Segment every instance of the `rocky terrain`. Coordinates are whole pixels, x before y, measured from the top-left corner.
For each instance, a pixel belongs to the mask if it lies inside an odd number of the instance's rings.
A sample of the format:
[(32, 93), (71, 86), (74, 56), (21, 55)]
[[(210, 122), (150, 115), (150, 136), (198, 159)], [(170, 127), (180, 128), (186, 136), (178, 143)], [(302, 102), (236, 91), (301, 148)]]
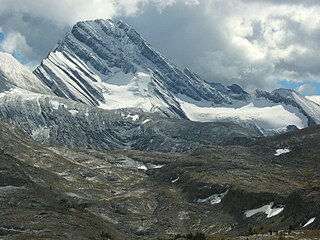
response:
[[(268, 139), (258, 139), (252, 143), (242, 146), (213, 146), (198, 149), (189, 154), (129, 151), (100, 152), (93, 150), (73, 150), (62, 148), (40, 146), (18, 129), (1, 123), (0, 141), (1, 151), (0, 190), (1, 208), (0, 235), (6, 239), (35, 239), (39, 238), (60, 239), (103, 239), (108, 236), (112, 239), (154, 239), (192, 232), (202, 232), (209, 236), (220, 236), (229, 237), (254, 233), (267, 233), (270, 228), (274, 230), (296, 230), (319, 229), (320, 223), (319, 147), (320, 127), (315, 127)], [(248, 211), (257, 209), (269, 205), (269, 211), (259, 210), (252, 215)], [(278, 149), (288, 149), (291, 151), (277, 155)], [(311, 218), (315, 218), (313, 222), (303, 227)]]

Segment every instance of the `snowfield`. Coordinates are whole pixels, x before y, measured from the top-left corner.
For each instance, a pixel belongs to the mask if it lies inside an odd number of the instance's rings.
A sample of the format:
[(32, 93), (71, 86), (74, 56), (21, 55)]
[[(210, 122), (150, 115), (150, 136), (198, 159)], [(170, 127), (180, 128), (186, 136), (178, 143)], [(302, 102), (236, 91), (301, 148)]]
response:
[(268, 103), (264, 100), (258, 99), (252, 102), (238, 102), (237, 104), (228, 106), (214, 106), (208, 107), (208, 103), (198, 102), (189, 102), (180, 100), (181, 105), (188, 118), (193, 121), (205, 122), (229, 120), (234, 121), (239, 123), (243, 122), (252, 123), (262, 129), (262, 131), (267, 132), (273, 131), (280, 132), (285, 131), (288, 125), (294, 125), (300, 128), (307, 127), (307, 119), (299, 114), (299, 111), (293, 109), (295, 112), (288, 111), (284, 106)]

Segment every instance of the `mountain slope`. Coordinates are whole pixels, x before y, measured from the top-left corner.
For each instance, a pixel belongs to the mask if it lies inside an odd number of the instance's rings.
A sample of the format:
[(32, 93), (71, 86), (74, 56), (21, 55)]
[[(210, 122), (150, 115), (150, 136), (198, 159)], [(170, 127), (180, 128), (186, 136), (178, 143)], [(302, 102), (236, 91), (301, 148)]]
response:
[(29, 69), (18, 62), (11, 54), (0, 52), (0, 83), (1, 81), (0, 90), (5, 92), (11, 88), (17, 87), (38, 93), (49, 94), (51, 93), (50, 89), (45, 85), (36, 77), (32, 73)]
[(306, 98), (312, 101), (313, 101), (319, 105), (320, 103), (320, 96), (314, 95), (312, 96), (307, 96)]
[(88, 148), (100, 150), (125, 149), (168, 151), (188, 151), (204, 145), (219, 144), (225, 145), (230, 144), (245, 143), (252, 140), (258, 134), (232, 123), (199, 123), (186, 120), (166, 118), (155, 114), (145, 113), (140, 110), (129, 109), (107, 110), (102, 109), (62, 98), (46, 95), (36, 94), (24, 90), (16, 89), (0, 97), (0, 119), (9, 123), (17, 125), (24, 129), (31, 136), (40, 143), (73, 148)]
[[(78, 22), (66, 36), (59, 42), (55, 48), (34, 72), (56, 95), (107, 109), (132, 108), (139, 108), (146, 112), (157, 112), (169, 117), (189, 119), (195, 121), (209, 122), (222, 120), (231, 121), (261, 132), (267, 135), (286, 131), (287, 127), (291, 125), (301, 128), (320, 123), (320, 107), (292, 90), (277, 90), (271, 93), (259, 91), (253, 94), (249, 94), (236, 84), (227, 87), (218, 83), (209, 83), (188, 69), (182, 71), (150, 46), (136, 31), (121, 21), (103, 20), (92, 21)], [(279, 118), (273, 118), (274, 114), (278, 114)]]

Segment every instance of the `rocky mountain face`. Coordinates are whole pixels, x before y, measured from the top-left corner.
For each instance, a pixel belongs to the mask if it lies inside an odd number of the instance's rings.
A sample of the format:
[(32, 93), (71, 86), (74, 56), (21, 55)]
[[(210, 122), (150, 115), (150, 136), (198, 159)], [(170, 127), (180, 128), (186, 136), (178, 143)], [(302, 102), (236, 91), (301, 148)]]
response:
[[(34, 72), (56, 95), (106, 109), (133, 108), (139, 108), (146, 112), (156, 112), (168, 117), (188, 119), (193, 121), (208, 122), (227, 120), (255, 130), (258, 129), (263, 135), (270, 135), (281, 132), (285, 132), (288, 125), (294, 125), (300, 129), (320, 122), (320, 109), (319, 105), (290, 90), (277, 90), (271, 93), (259, 91), (253, 94), (249, 94), (236, 84), (227, 87), (219, 83), (209, 83), (188, 69), (181, 70), (154, 49), (133, 29), (121, 21), (103, 20), (78, 22), (72, 29), (58, 44), (55, 48)], [(279, 116), (277, 120), (273, 119), (274, 113)]]
[(124, 97), (126, 90), (128, 95), (136, 101), (133, 106), (142, 108), (148, 112), (163, 111), (168, 115), (172, 115), (176, 117), (186, 118), (175, 97), (179, 93), (196, 100), (204, 99), (216, 103), (230, 103), (232, 97), (241, 98), (244, 93), (236, 93), (231, 89), (221, 86), (219, 90), (213, 87), (188, 70), (182, 71), (155, 50), (133, 29), (121, 21), (114, 22), (110, 20), (98, 20), (77, 23), (72, 29), (59, 43), (56, 47), (34, 72), (47, 85), (59, 96), (77, 100), (81, 102), (108, 108), (112, 107), (112, 101), (117, 101), (120, 107), (128, 107), (133, 103), (128, 103), (122, 99), (117, 99), (119, 90)]
[(34, 139), (42, 144), (59, 146), (63, 146), (71, 148), (87, 148), (99, 150), (134, 149), (138, 150), (175, 151), (179, 152), (184, 151), (190, 151), (198, 147), (211, 144), (226, 145), (244, 143), (251, 141), (258, 134), (232, 123), (201, 123), (178, 119), (171, 119), (133, 109), (105, 110), (84, 104), (62, 98), (39, 94), (31, 93), (27, 91), (19, 89), (14, 89), (0, 97), (0, 119), (9, 123), (17, 125), (23, 129)]

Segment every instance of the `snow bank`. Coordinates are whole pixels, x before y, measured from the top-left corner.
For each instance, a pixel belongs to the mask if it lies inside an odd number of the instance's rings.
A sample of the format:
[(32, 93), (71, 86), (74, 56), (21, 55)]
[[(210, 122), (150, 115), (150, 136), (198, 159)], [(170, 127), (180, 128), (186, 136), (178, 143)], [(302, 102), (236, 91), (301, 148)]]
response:
[(273, 208), (271, 207), (275, 204), (272, 202), (270, 204), (262, 206), (262, 207), (256, 209), (248, 210), (245, 212), (245, 216), (248, 218), (259, 213), (265, 213), (267, 216), (267, 218), (270, 218), (279, 214), (284, 210), (284, 207), (277, 207)]

